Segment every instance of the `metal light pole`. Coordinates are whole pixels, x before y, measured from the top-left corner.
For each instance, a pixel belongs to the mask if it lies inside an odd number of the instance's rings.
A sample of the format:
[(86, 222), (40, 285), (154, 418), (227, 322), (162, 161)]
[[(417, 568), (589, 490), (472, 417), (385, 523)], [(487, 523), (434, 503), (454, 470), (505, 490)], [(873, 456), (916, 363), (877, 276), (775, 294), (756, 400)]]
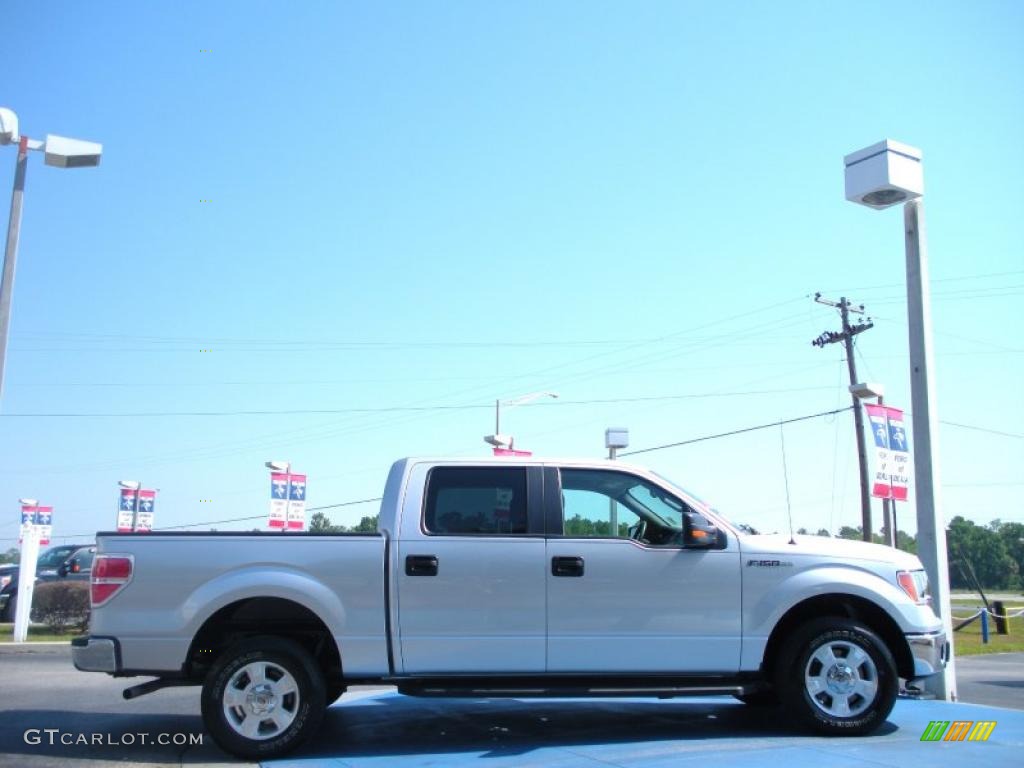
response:
[(927, 572), (935, 609), (944, 624), (947, 639), (950, 643), (950, 658), (944, 673), (926, 678), (926, 688), (940, 699), (956, 700), (955, 662), (952, 650), (952, 629), (948, 558), (945, 527), (941, 509), (937, 437), (938, 423), (933, 375), (934, 363), (926, 246), (922, 197), (924, 190), (921, 150), (888, 139), (845, 157), (846, 199), (876, 209), (884, 209), (904, 201), (904, 227), (907, 283), (911, 396), (913, 413), (915, 496), (918, 554)]
[(544, 397), (548, 397), (556, 399), (560, 396), (556, 393), (544, 391), (524, 395), (503, 401), (499, 399), (495, 399), (495, 434), (484, 436), (484, 441), (496, 448), (513, 448), (514, 436), (502, 434), (500, 430), (501, 405), (512, 407), (525, 404)]
[(19, 134), (17, 114), (8, 109), (0, 107), (0, 145), (17, 144), (18, 150), (0, 290), (0, 397), (2, 397), (12, 298), (27, 166), (28, 150), (44, 151), (46, 165), (66, 168), (95, 166), (99, 164), (102, 148), (100, 144), (52, 135), (48, 135), (45, 141), (34, 140)]
[[(629, 447), (629, 433), (627, 428), (608, 428), (605, 432), (605, 444), (608, 451), (608, 456), (609, 460), (616, 460), (618, 449)], [(613, 499), (609, 499), (609, 511), (610, 535), (614, 537), (618, 536), (617, 502)]]

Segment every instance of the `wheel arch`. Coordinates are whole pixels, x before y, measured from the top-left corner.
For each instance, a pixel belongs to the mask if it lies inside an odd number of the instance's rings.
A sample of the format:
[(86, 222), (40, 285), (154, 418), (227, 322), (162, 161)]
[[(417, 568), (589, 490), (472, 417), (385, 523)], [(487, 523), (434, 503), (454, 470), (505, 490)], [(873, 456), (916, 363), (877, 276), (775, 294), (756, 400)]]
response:
[(914, 665), (910, 648), (900, 627), (884, 608), (863, 597), (842, 593), (831, 593), (808, 598), (791, 607), (777, 623), (770, 635), (765, 648), (761, 666), (762, 673), (770, 680), (772, 672), (786, 641), (799, 626), (810, 620), (831, 616), (837, 616), (859, 621), (876, 634), (888, 648), (896, 664), (899, 676), (908, 679), (914, 677)]
[(184, 676), (201, 681), (215, 660), (235, 643), (249, 637), (267, 635), (287, 638), (296, 641), (310, 653), (320, 668), (327, 683), (341, 683), (343, 677), (341, 649), (324, 621), (309, 608), (293, 600), (279, 597), (250, 597), (239, 599), (221, 607), (206, 619), (195, 634), (187, 652), (184, 668)]

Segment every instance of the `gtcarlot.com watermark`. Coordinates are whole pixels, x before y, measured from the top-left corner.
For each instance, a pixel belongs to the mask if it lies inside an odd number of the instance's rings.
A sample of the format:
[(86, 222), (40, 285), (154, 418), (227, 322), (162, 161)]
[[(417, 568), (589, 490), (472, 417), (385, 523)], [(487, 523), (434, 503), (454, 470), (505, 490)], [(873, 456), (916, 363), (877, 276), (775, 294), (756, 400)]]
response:
[(172, 746), (198, 746), (203, 744), (203, 733), (159, 733), (153, 734), (148, 732), (124, 733), (119, 734), (99, 732), (88, 733), (67, 731), (53, 728), (37, 729), (33, 728), (24, 730), (23, 737), (25, 744), (34, 746), (38, 745), (93, 746), (130, 746), (149, 745)]

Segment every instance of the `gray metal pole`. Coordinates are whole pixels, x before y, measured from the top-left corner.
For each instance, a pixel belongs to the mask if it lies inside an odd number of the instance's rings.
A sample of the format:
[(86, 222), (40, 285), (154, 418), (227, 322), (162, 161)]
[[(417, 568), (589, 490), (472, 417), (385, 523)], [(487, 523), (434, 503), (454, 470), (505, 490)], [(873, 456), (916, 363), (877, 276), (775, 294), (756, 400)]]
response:
[(0, 285), (0, 396), (2, 398), (7, 344), (8, 340), (12, 298), (24, 192), (28, 152), (28, 137), (22, 136), (19, 144), (11, 204), (2, 278)]
[(922, 201), (914, 200), (905, 204), (904, 209), (911, 391), (912, 403), (912, 426), (914, 442), (914, 465), (918, 555), (925, 567), (931, 588), (934, 608), (944, 624), (947, 637), (951, 645), (950, 659), (944, 673), (926, 678), (926, 688), (940, 699), (957, 700), (955, 666), (952, 651), (952, 631), (948, 557), (945, 526), (941, 510), (938, 441), (938, 421), (933, 377), (934, 359), (932, 340), (930, 299), (923, 205)]
[[(617, 503), (614, 499), (609, 499), (609, 518), (610, 528), (609, 535), (613, 537), (618, 537)], [(609, 446), (609, 460), (617, 460), (617, 448)]]
[(132, 533), (137, 532), (137, 520), (139, 508), (139, 501), (141, 486), (141, 481), (136, 489), (135, 488), (132, 521)]
[[(862, 539), (867, 542), (872, 542), (872, 527), (870, 494), (865, 440), (862, 409), (857, 395), (851, 393), (854, 415), (859, 467), (859, 479), (861, 498), (862, 524)], [(853, 337), (849, 321), (849, 304), (846, 298), (842, 297), (840, 303), (840, 309), (844, 335), (844, 341), (851, 387), (858, 381), (854, 356)]]

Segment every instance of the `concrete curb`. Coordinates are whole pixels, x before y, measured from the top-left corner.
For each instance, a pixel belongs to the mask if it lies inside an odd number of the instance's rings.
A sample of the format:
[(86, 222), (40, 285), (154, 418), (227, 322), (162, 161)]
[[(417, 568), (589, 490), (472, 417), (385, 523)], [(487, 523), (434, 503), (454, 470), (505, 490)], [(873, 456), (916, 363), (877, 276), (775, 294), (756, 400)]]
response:
[(39, 641), (35, 642), (18, 643), (8, 642), (0, 643), (0, 654), (37, 653), (59, 653), (66, 650), (69, 656), (71, 647), (70, 641)]

